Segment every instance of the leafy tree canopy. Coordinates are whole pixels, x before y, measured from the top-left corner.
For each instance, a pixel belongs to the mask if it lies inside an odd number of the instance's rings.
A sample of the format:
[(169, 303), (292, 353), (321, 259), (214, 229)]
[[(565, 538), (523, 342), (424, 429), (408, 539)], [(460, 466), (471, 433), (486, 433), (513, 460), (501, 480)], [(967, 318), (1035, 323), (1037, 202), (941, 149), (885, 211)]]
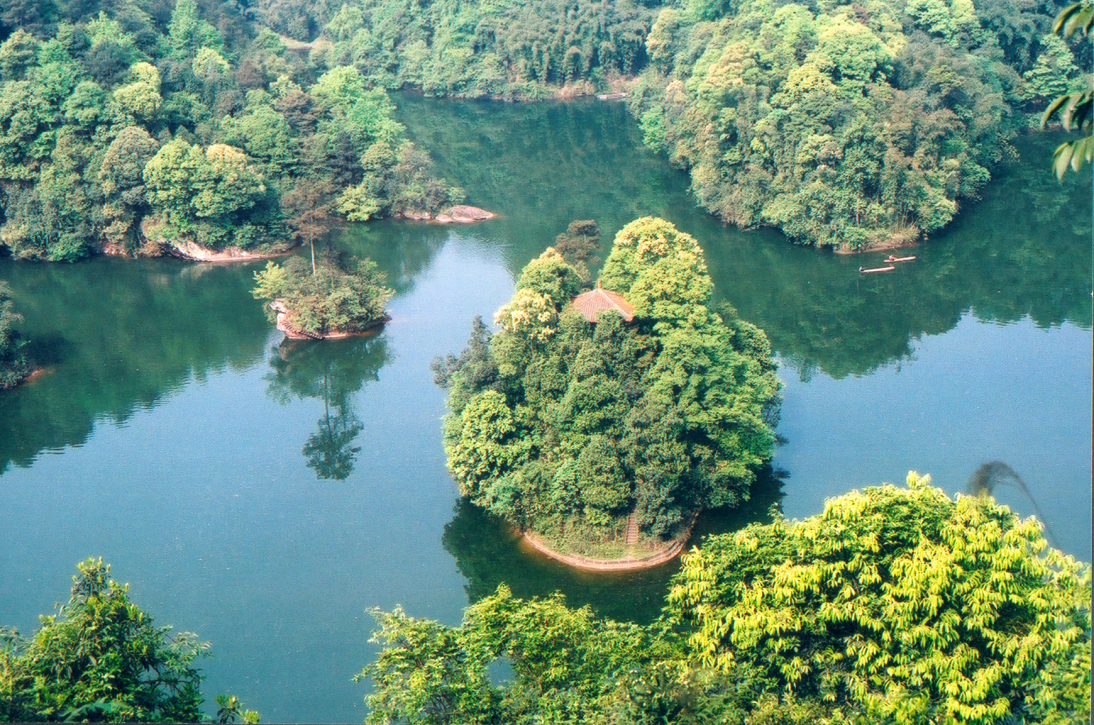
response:
[[(1075, 723), (1088, 723), (1090, 702), (1090, 568), (1047, 547), (1038, 522), (1019, 518), (985, 497), (951, 499), (912, 472), (907, 489), (888, 485), (831, 499), (823, 514), (798, 521), (749, 526), (739, 532), (712, 537), (688, 554), (667, 598), (664, 619), (647, 627), (619, 624), (566, 608), (560, 599), (516, 601), (506, 588), (466, 609), (463, 624), (455, 629), (395, 613), (376, 613), (381, 654), (360, 676), (373, 679), (371, 722), (725, 723)], [(511, 664), (513, 678), (497, 687), (486, 676), (487, 666), (499, 659)]]
[(325, 232), (330, 225), (304, 215), (297, 201), (306, 196), (310, 207), (361, 220), (411, 211), (430, 214), (462, 199), (461, 193), (433, 176), (429, 157), (409, 144), (384, 90), (372, 88), (353, 65), (331, 65), (316, 73), (269, 30), (261, 31), (249, 21), (247, 8), (214, 0), (184, 0), (154, 7), (126, 0), (101, 7), (66, 1), (54, 3), (6, 3), (0, 13), (0, 23), (10, 24), (0, 48), (0, 241), (15, 257), (69, 261), (101, 251), (152, 255), (160, 248), (147, 239), (181, 240), (211, 247), (283, 248), (288, 240)]
[(443, 426), (448, 464), (463, 492), (474, 502), (550, 538), (562, 549), (619, 553), (628, 519), (633, 516), (642, 534), (652, 540), (675, 535), (701, 506), (732, 506), (746, 498), (756, 469), (770, 458), (779, 386), (765, 335), (727, 308), (717, 314), (708, 308), (712, 286), (698, 242), (661, 219), (647, 218), (630, 223), (617, 236), (598, 283), (633, 303), (635, 317), (628, 322), (614, 312), (602, 312), (594, 325), (569, 302), (583, 289), (580, 274), (552, 248), (526, 266), (517, 283), (514, 298), (495, 315), (500, 331), (494, 337), (477, 321), (469, 347), (460, 357), (434, 363), (438, 382), (449, 389), (449, 413)]
[[(190, 632), (169, 636), (170, 627), (155, 627), (153, 619), (130, 601), (127, 587), (109, 578), (109, 565), (90, 559), (78, 565), (70, 600), (54, 615), (41, 617), (41, 629), (28, 641), (8, 629), (0, 633), (0, 721), (194, 722), (201, 719), (200, 672), (192, 665), (195, 659), (205, 655), (209, 647)], [(258, 722), (257, 713), (240, 711), (241, 704), (230, 697), (232, 710), (222, 710), (222, 722), (230, 722), (239, 716), (246, 722)]]

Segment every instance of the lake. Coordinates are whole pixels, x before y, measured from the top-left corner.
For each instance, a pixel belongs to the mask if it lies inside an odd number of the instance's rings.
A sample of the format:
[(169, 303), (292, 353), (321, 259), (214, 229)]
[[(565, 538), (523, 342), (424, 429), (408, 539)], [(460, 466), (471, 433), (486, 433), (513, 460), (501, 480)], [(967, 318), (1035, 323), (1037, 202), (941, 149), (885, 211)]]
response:
[(402, 606), (409, 614), (456, 624), (465, 606), (505, 582), (521, 597), (563, 590), (571, 603), (641, 622), (655, 617), (676, 563), (641, 573), (578, 573), (528, 551), (503, 523), (460, 501), (439, 441), (444, 393), (433, 385), (430, 360), (464, 347), (475, 314), (487, 320), (511, 296), (516, 274), (575, 219), (597, 219), (606, 239), (639, 215), (661, 215), (701, 240), (720, 299), (766, 330), (780, 359), (784, 396), (777, 454), (743, 510), (704, 514), (694, 538), (764, 520), (775, 503), (790, 518), (821, 512), (826, 497), (886, 481), (900, 484), (913, 468), (951, 493), (966, 491), (980, 466), (997, 461), (981, 484), (1022, 515), (1038, 515), (1055, 545), (1083, 560), (1091, 561), (1091, 178), (1085, 173), (1058, 184), (1048, 168), (1054, 137), (1028, 137), (1015, 143), (1020, 155), (948, 229), (907, 252), (918, 257), (889, 274), (859, 275), (885, 255), (841, 256), (788, 244), (777, 232), (730, 230), (693, 206), (685, 175), (640, 146), (639, 132), (620, 104), (588, 101), (523, 105), (441, 101), (400, 94), (400, 115), (414, 140), (434, 156), (443, 175), (466, 190), (468, 202), (500, 214), (490, 222), (457, 228), (401, 220), (349, 226), (331, 241), (337, 248), (377, 260), (395, 290), (390, 323), (378, 336), (329, 342), (284, 344), (249, 292), (257, 264), (222, 266), (155, 260), (96, 259), (72, 266), (0, 262), (0, 280), (10, 283), (43, 376), (0, 397), (0, 622), (27, 634), (68, 595), (77, 561), (100, 555), (156, 620), (212, 642), (212, 657), (202, 661), (209, 712), (216, 693), (232, 692), (270, 721), (362, 721), (366, 686), (350, 680), (374, 655), (369, 608)]

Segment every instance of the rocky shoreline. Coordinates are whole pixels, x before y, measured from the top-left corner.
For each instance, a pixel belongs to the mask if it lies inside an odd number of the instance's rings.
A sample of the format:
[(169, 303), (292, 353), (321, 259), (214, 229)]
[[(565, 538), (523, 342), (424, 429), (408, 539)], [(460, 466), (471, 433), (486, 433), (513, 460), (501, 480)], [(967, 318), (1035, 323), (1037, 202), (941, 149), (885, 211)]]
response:
[(458, 205), (436, 214), (425, 212), (419, 213), (409, 212), (398, 215), (394, 218), (399, 218), (418, 221), (427, 221), (440, 224), (449, 224), (453, 223), (464, 224), (488, 220), (494, 218), (495, 214), (477, 207), (462, 205)]

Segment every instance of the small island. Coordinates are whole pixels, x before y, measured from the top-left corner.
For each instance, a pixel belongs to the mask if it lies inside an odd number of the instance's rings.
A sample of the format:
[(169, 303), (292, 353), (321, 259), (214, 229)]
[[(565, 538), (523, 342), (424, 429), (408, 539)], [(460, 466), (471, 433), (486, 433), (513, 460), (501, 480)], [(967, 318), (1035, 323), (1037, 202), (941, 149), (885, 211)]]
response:
[(326, 253), (317, 263), (313, 258), (311, 264), (303, 257), (291, 257), (283, 265), (269, 261), (264, 269), (255, 273), (256, 284), (252, 292), (254, 298), (270, 300), (266, 307), (271, 319), (286, 336), (293, 339), (333, 339), (372, 332), (389, 320), (385, 307), (395, 292), (385, 285), (386, 277), (371, 260), (350, 260)]
[(769, 344), (762, 330), (739, 319), (733, 309), (710, 310), (712, 284), (697, 240), (660, 218), (642, 218), (622, 229), (593, 289), (554, 247), (525, 266), (512, 299), (495, 314), (496, 335), (476, 318), (467, 350), (434, 363), (437, 383), (448, 390), (448, 409), (443, 432), (448, 465), (464, 496), (518, 526), (530, 546), (569, 564), (590, 569), (638, 568), (662, 563), (682, 549), (699, 509), (735, 506), (747, 499), (756, 472), (772, 455), (779, 400), (779, 385)]

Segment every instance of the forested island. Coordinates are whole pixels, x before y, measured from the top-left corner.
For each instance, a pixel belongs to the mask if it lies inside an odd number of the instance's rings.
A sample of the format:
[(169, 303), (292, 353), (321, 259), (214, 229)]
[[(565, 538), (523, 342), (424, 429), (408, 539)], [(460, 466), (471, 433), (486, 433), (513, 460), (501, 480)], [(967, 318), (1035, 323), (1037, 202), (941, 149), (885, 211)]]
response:
[(550, 551), (600, 560), (641, 559), (668, 540), (686, 538), (693, 516), (703, 507), (733, 507), (747, 497), (756, 470), (772, 456), (779, 387), (767, 336), (725, 307), (718, 314), (709, 308), (712, 288), (702, 251), (696, 240), (662, 219), (644, 217), (620, 230), (594, 288), (581, 294), (584, 280), (554, 247), (524, 267), (513, 298), (495, 314), (496, 336), (477, 319), (469, 346), (459, 357), (436, 362), (437, 381), (449, 391), (449, 412), (444, 425), (444, 442), (449, 466), (463, 494), (544, 541)]

